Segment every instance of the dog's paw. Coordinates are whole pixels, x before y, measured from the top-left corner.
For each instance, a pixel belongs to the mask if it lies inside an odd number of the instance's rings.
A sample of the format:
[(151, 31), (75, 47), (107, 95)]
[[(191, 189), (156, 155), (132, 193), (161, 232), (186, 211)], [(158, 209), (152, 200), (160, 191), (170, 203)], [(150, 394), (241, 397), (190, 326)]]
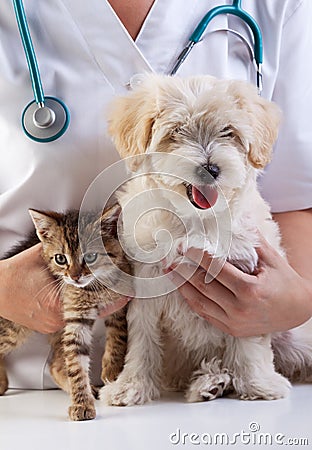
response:
[(121, 406), (127, 406), (138, 405), (143, 404), (154, 399), (159, 398), (160, 394), (156, 386), (149, 382), (134, 380), (130, 380), (124, 381), (118, 380), (115, 382), (107, 384), (101, 389), (100, 394), (100, 398), (106, 405)]
[(201, 375), (192, 382), (189, 387), (186, 393), (186, 400), (189, 402), (199, 402), (212, 400), (223, 395), (225, 391), (228, 391), (231, 387), (231, 376), (226, 372), (222, 372), (217, 374), (207, 374)]
[(245, 381), (237, 380), (233, 379), (233, 383), (235, 390), (239, 396), (240, 399), (247, 400), (254, 400), (258, 399), (269, 400), (274, 400), (284, 398), (287, 396), (291, 387), (291, 383), (287, 379), (281, 375), (277, 373), (273, 373), (271, 376), (264, 379), (251, 380)]

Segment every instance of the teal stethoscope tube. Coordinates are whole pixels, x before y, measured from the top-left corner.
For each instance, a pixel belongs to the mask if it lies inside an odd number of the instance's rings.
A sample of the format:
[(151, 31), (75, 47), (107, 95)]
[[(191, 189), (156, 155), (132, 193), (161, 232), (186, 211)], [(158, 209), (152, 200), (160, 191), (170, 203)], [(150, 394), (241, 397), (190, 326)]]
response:
[[(207, 12), (191, 35), (188, 43), (179, 55), (175, 64), (170, 74), (174, 75), (185, 60), (195, 44), (199, 42), (202, 36), (212, 19), (221, 14), (229, 14), (237, 16), (249, 26), (253, 35), (254, 43), (253, 55), (257, 69), (257, 84), (259, 93), (261, 93), (262, 87), (262, 77), (261, 66), (263, 62), (263, 45), (262, 34), (259, 26), (252, 16), (242, 9), (241, 4), (241, 0), (233, 0), (232, 5), (222, 5), (214, 8)], [(227, 31), (233, 31), (232, 29)]]
[(29, 69), (29, 73), (33, 89), (34, 97), (37, 104), (44, 104), (45, 100), (44, 95), (40, 74), (36, 58), (33, 45), (30, 34), (22, 1), (18, 0), (13, 0), (13, 3), (17, 22), (24, 49), (27, 62)]
[[(67, 107), (62, 101), (54, 97), (45, 97), (43, 89), (37, 61), (29, 30), (22, 0), (13, 0), (14, 9), (19, 30), (28, 66), (34, 96), (34, 100), (27, 105), (23, 112), (22, 119), (23, 128), (27, 136), (38, 142), (49, 142), (57, 139), (64, 134), (69, 125), (70, 115)], [(205, 15), (191, 35), (188, 43), (179, 55), (170, 75), (174, 75), (185, 60), (195, 44), (199, 42), (204, 32), (212, 19), (218, 15), (223, 14), (231, 14), (236, 16), (246, 22), (252, 32), (254, 40), (253, 56), (257, 69), (257, 83), (259, 95), (261, 93), (262, 87), (262, 76), (261, 67), (263, 60), (263, 48), (261, 31), (256, 21), (245, 11), (241, 7), (241, 0), (233, 0), (232, 5), (224, 5), (218, 6), (212, 9)], [(240, 34), (236, 32), (237, 36), (238, 35), (246, 41)], [(226, 30), (233, 32), (235, 30)]]
[(27, 105), (22, 114), (22, 124), (24, 131), (28, 137), (38, 142), (50, 142), (55, 140), (64, 134), (68, 127), (70, 119), (69, 111), (66, 105), (60, 100), (54, 97), (45, 97), (43, 89), (39, 69), (28, 25), (22, 0), (13, 0), (13, 4), (16, 18), (28, 66), (34, 96), (34, 100)]
[(256, 21), (245, 11), (241, 7), (241, 0), (234, 0), (232, 5), (228, 5), (220, 6), (214, 8), (207, 13), (198, 25), (190, 37), (190, 41), (197, 43), (201, 38), (205, 30), (212, 19), (218, 15), (223, 14), (230, 14), (235, 15), (247, 23), (251, 30), (254, 38), (254, 57), (257, 64), (263, 64), (263, 49), (262, 36), (261, 31)]

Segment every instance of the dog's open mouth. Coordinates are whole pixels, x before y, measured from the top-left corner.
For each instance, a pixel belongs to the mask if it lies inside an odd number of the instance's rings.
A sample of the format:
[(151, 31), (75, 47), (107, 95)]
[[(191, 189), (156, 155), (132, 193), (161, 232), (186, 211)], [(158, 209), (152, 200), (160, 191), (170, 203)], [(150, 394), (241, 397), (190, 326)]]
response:
[(216, 188), (209, 185), (208, 184), (204, 185), (198, 185), (185, 184), (187, 192), (188, 197), (192, 204), (196, 207), (200, 209), (208, 209), (214, 206), (217, 201), (218, 195)]

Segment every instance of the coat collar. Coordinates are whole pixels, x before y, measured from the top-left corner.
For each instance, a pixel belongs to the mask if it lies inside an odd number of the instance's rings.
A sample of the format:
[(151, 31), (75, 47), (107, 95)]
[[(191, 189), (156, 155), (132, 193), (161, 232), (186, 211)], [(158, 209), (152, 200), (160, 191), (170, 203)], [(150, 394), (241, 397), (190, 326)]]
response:
[[(86, 47), (107, 81), (116, 92), (122, 91), (134, 74), (154, 71), (158, 73), (168, 74), (181, 50), (187, 42), (191, 33), (205, 13), (217, 4), (218, 0), (184, 0), (181, 7), (181, 0), (155, 0), (135, 42), (132, 39), (107, 0), (89, 0), (87, 7), (85, 2), (74, 0), (59, 0), (62, 1), (85, 43)], [(206, 44), (207, 48), (207, 58), (214, 53), (216, 45), (218, 49), (217, 53), (226, 53), (226, 35), (222, 42), (217, 39), (215, 44), (215, 37), (210, 38)], [(228, 24), (225, 16), (218, 16), (209, 27), (209, 31), (219, 28), (224, 28)], [(188, 64), (190, 69), (182, 70), (181, 74), (188, 75), (188, 70), (196, 72), (192, 62), (194, 58), (198, 67), (198, 57), (195, 50)], [(214, 65), (210, 57), (210, 66)], [(219, 59), (216, 66), (220, 67)], [(202, 70), (201, 63), (198, 70)]]
[(98, 67), (103, 73), (107, 81), (114, 90), (118, 91), (126, 86), (133, 74), (153, 71), (152, 67), (143, 55), (139, 48), (133, 41), (125, 28), (107, 1), (89, 0), (87, 5), (84, 1), (79, 2), (76, 0), (61, 0), (72, 18), (88, 49), (95, 61)]

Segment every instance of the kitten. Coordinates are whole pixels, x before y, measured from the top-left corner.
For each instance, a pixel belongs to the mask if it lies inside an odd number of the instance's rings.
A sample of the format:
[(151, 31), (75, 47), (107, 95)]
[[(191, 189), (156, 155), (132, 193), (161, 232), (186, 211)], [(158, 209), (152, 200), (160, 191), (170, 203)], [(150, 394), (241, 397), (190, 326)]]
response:
[[(93, 389), (90, 384), (88, 373), (93, 324), (101, 308), (119, 299), (121, 295), (103, 285), (103, 278), (109, 280), (111, 286), (118, 286), (119, 269), (126, 273), (131, 273), (131, 268), (117, 239), (117, 219), (120, 212), (119, 204), (105, 210), (102, 216), (90, 212), (81, 214), (77, 211), (69, 211), (63, 214), (52, 212), (43, 212), (35, 210), (29, 210), (36, 229), (28, 238), (15, 246), (4, 258), (10, 257), (42, 241), (42, 256), (49, 269), (56, 279), (56, 283), (61, 293), (65, 325), (62, 331), (51, 336), (53, 354), (50, 366), (51, 373), (55, 381), (61, 388), (70, 393), (71, 399), (69, 415), (72, 420), (84, 420), (93, 419), (96, 415), (94, 403)], [(126, 307), (106, 318), (106, 342), (102, 365), (102, 378), (104, 382), (114, 380), (122, 369), (127, 347)], [(27, 328), (0, 317), (0, 396), (9, 388), (4, 363), (4, 356), (24, 342), (32, 331)]]

